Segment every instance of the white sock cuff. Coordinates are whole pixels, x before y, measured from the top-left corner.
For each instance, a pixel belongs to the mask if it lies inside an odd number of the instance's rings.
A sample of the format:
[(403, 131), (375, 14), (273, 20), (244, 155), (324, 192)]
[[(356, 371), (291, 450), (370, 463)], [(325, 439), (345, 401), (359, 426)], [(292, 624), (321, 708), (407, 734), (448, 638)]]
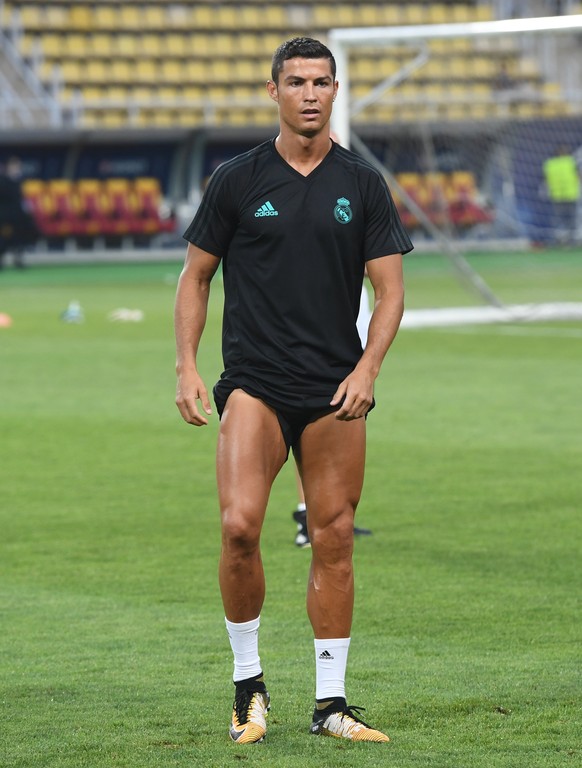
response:
[(349, 648), (351, 638), (349, 637), (347, 638), (323, 639), (319, 639), (315, 638), (314, 643), (316, 651), (322, 651), (326, 649), (333, 648)]
[(241, 632), (249, 632), (254, 631), (258, 629), (260, 625), (260, 615), (255, 619), (251, 620), (247, 622), (238, 623), (230, 622), (225, 616), (225, 622), (227, 631)]

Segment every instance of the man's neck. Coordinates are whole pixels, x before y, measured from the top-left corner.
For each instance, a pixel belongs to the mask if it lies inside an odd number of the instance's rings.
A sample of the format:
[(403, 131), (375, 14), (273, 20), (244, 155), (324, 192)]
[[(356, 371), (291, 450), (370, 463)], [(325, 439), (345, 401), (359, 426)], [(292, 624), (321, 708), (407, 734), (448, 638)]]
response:
[(307, 137), (296, 134), (286, 134), (283, 130), (275, 140), (275, 146), (282, 159), (302, 175), (307, 176), (321, 163), (332, 147), (329, 132), (323, 132), (311, 137)]

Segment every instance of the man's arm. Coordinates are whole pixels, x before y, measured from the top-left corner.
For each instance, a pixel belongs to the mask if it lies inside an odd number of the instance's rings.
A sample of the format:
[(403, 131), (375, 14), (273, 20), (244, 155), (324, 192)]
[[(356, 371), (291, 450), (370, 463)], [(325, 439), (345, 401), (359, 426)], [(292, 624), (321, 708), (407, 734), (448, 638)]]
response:
[(368, 261), (367, 266), (368, 274), (374, 290), (374, 307), (369, 327), (366, 347), (360, 360), (353, 371), (339, 386), (330, 404), (335, 406), (344, 398), (343, 404), (337, 412), (336, 417), (342, 420), (350, 420), (363, 417), (368, 411), (372, 403), (374, 382), (378, 375), (383, 361), (396, 335), (402, 318), (404, 307), (404, 286), (401, 254), (394, 254)]
[(179, 279), (176, 297), (174, 319), (177, 355), (176, 360), (177, 383), (176, 404), (184, 420), (189, 423), (198, 426), (206, 425), (208, 421), (197, 407), (198, 399), (206, 415), (212, 412), (207, 390), (197, 370), (196, 358), (201, 337), (205, 326), (211, 281), (218, 267), (220, 259), (189, 243), (183, 270)]

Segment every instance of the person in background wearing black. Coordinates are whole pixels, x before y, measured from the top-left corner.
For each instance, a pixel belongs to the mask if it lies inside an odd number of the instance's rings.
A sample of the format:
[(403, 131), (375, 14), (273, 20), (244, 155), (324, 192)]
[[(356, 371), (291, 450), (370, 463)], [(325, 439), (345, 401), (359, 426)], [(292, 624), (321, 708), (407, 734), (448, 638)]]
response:
[(38, 230), (34, 219), (27, 209), (21, 188), (22, 168), (20, 159), (16, 157), (10, 157), (0, 169), (0, 270), (4, 265), (4, 258), (8, 252), (12, 252), (15, 266), (19, 268), (24, 268), (24, 253), (26, 248), (34, 244), (38, 237)]

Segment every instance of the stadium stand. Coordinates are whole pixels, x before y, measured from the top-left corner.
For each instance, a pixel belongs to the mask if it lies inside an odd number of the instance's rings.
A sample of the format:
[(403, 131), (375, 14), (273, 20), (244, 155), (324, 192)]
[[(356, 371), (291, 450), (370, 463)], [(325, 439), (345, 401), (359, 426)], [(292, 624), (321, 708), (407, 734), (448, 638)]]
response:
[[(444, 3), (367, 2), (363, 3), (296, 0), (293, 4), (260, 0), (248, 3), (181, 0), (177, 2), (84, 2), (23, 0), (4, 3), (3, 24), (18, 29), (18, 49), (46, 89), (55, 92), (60, 108), (74, 124), (83, 127), (145, 126), (151, 119), (156, 126), (247, 125), (263, 126), (275, 122), (271, 103), (256, 81), (268, 75), (272, 50), (283, 38), (304, 33), (324, 38), (331, 27), (422, 24), (491, 20), (492, 5), (463, 0)], [(433, 43), (430, 61), (410, 80), (405, 92), (397, 88), (375, 107), (371, 107), (358, 118), (362, 122), (408, 122), (413, 107), (415, 119), (439, 119), (457, 121), (478, 116), (487, 108), (491, 116), (503, 116), (508, 103), (527, 114), (544, 114), (544, 100), (535, 98), (545, 81), (532, 58), (525, 58), (513, 40), (481, 50), (466, 41), (452, 44)], [(370, 49), (353, 62), (352, 80), (355, 95), (365, 92), (403, 64), (403, 48)], [(498, 73), (503, 68), (513, 84), (513, 96), (505, 102), (494, 98)], [(565, 110), (557, 82), (551, 84), (555, 91), (552, 107), (554, 113)], [(454, 86), (454, 99), (449, 99), (448, 86)]]
[[(269, 75), (272, 50), (285, 38), (306, 34), (325, 40), (331, 27), (412, 25), (493, 20), (495, 3), (466, 0), (427, 2), (313, 0), (251, 0), (242, 4), (236, 0), (126, 0), (123, 4), (109, 0), (0, 0), (0, 34), (9, 42), (45, 108), (46, 124), (102, 136), (119, 136), (129, 129), (145, 137), (153, 132), (239, 130), (268, 133), (276, 123), (276, 112), (261, 83)], [(444, 126), (443, 130), (464, 130), (480, 121), (497, 122), (562, 117), (573, 109), (563, 96), (561, 83), (550, 80), (532, 50), (525, 52), (516, 39), (505, 37), (480, 42), (469, 38), (431, 41), (426, 63), (359, 113), (354, 122), (361, 128), (387, 136), (413, 125)], [(79, 166), (70, 171), (27, 180), (24, 191), (45, 238), (50, 242), (104, 238), (147, 242), (175, 231), (176, 217), (167, 211), (168, 183), (150, 169), (123, 177), (117, 172), (95, 174)], [(480, 191), (480, 170), (467, 164), (445, 173), (428, 173), (410, 165), (396, 174), (401, 186), (436, 225), (446, 221), (461, 233), (491, 221), (492, 214)], [(415, 57), (414, 49), (396, 46), (361, 48), (350, 62), (351, 94), (356, 101)], [(414, 230), (419, 221), (397, 201), (407, 225)], [(10, 124), (7, 115), (0, 116), (0, 128)], [(188, 187), (183, 173), (182, 197)], [(572, 2), (570, 11), (581, 10)]]
[(83, 178), (76, 181), (61, 178), (48, 180), (28, 179), (23, 184), (23, 193), (28, 202), (44, 238), (52, 244), (71, 239), (85, 241), (100, 238), (118, 239), (129, 238), (135, 243), (145, 244), (157, 235), (174, 232), (176, 220), (169, 210), (165, 214), (159, 182), (156, 178), (139, 177), (134, 180), (123, 178), (111, 178), (104, 180)]

